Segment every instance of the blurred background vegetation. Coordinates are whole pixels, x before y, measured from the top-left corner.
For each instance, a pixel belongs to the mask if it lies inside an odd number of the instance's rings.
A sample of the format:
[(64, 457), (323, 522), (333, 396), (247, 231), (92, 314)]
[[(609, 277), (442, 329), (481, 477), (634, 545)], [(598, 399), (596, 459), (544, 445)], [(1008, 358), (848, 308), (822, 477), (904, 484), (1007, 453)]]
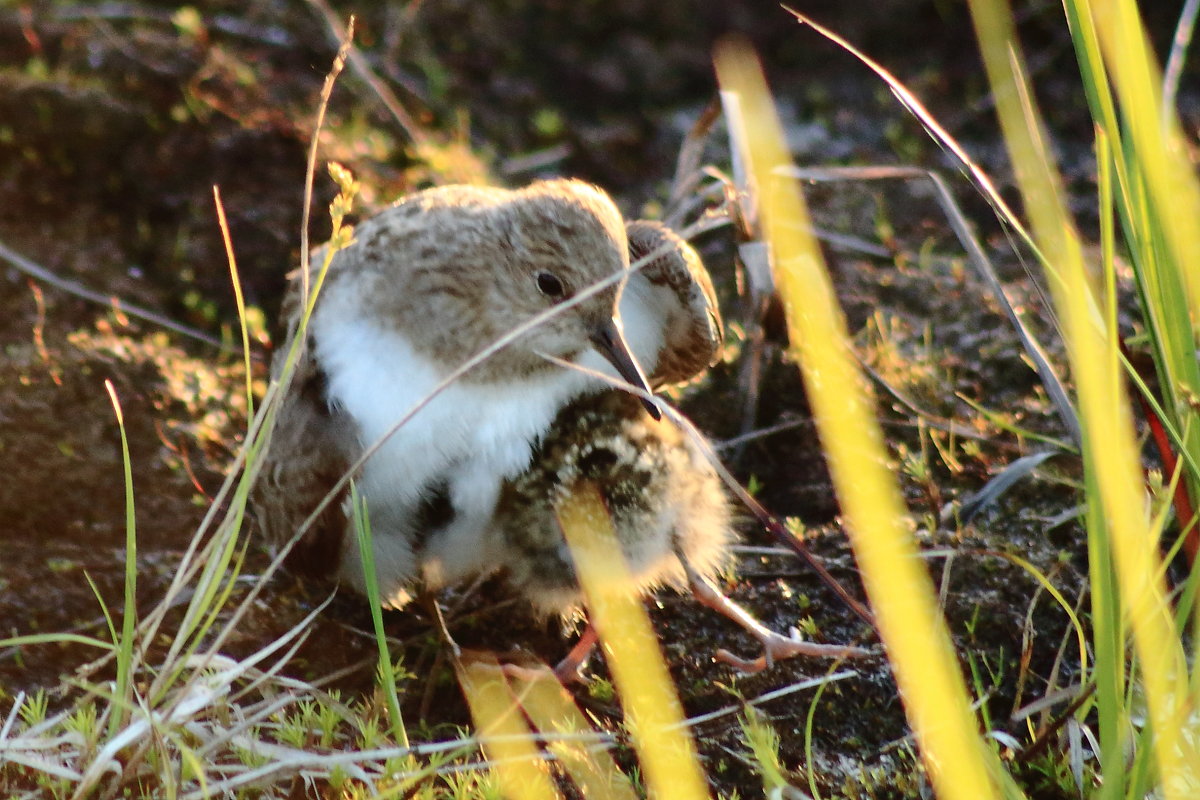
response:
[[(360, 181), (359, 211), (366, 214), (411, 189), (454, 180), (520, 184), (547, 175), (574, 175), (606, 187), (629, 217), (660, 213), (684, 136), (714, 97), (713, 44), (730, 32), (748, 36), (763, 62), (791, 153), (801, 166), (901, 165), (955, 172), (957, 166), (855, 58), (795, 20), (772, 0), (712, 3), (677, 0), (601, 2), (425, 0), (390, 3), (258, 0), (247, 3), (0, 2), (0, 244), (101, 296), (90, 302), (9, 266), (0, 270), (0, 475), (0, 635), (101, 630), (105, 622), (85, 574), (112, 610), (122, 606), (125, 528), (120, 438), (102, 381), (111, 379), (124, 407), (139, 517), (138, 598), (142, 614), (158, 601), (235, 451), (246, 424), (235, 304), (211, 189), (219, 184), (261, 357), (287, 273), (297, 262), (306, 165), (319, 94), (347, 16), (357, 14), (357, 54), (335, 88), (318, 153), (346, 165)], [(1042, 437), (1067, 438), (996, 301), (967, 270), (943, 212), (920, 187), (868, 185), (809, 187), (810, 204), (857, 349), (878, 377), (934, 416), (972, 426), (978, 440), (931, 436), (911, 407), (880, 390), (890, 455), (923, 545), (954, 557), (934, 562), (951, 631), (987, 723), (1030, 746), (1031, 733), (1007, 716), (1039, 693), (1069, 683), (1077, 668), (1061, 662), (1071, 624), (1024, 569), (984, 553), (1025, 557), (1079, 608), (1086, 599), (1087, 545), (1076, 515), (1082, 469), (1056, 459), (972, 525), (945, 523), (959, 503)], [(806, 0), (793, 7), (842, 35), (901, 79), (996, 181), (1002, 196), (1022, 208), (966, 3), (883, 0), (872, 5)], [(914, 796), (922, 779), (887, 666), (881, 661), (821, 703), (771, 706), (784, 769), (816, 776), (812, 785), (843, 796)], [(789, 425), (789, 430), (726, 453), (736, 474), (770, 508), (791, 522), (851, 585), (855, 576), (795, 366), (776, 349), (770, 353), (754, 428)], [(1067, 194), (1089, 254), (1102, 240), (1093, 122), (1061, 4), (1032, 0), (1015, 5), (1013, 18)], [(706, 661), (728, 630), (690, 618), (700, 612), (671, 597), (652, 605), (686, 712), (695, 714), (823, 672), (823, 665), (794, 665), (745, 681)], [(741, 596), (782, 630), (792, 623), (837, 642), (860, 633), (849, 613), (802, 568), (764, 556), (748, 563)], [(699, 242), (734, 324), (728, 359), (683, 406), (719, 441), (743, 434), (738, 353), (744, 343), (730, 236)], [(953, 190), (1015, 302), (1048, 334), (1050, 307), (1007, 229), (980, 196), (960, 180)], [(371, 627), (349, 601), (333, 610), (291, 671), (309, 679), (357, 666), (342, 686), (365, 694), (373, 684), (373, 642), (347, 634), (335, 620)], [(49, 687), (95, 653), (66, 645), (0, 649), (0, 709), (20, 691)], [(755, 793), (764, 758), (748, 759), (741, 729), (733, 723), (697, 734), (710, 778), (724, 795)], [(320, 601), (287, 588), (244, 625), (229, 650), (248, 654), (300, 619)], [(1052, 746), (1013, 767), (1035, 796), (1075, 797), (1070, 747)], [(1147, 3), (1142, 12), (1158, 59), (1165, 62), (1182, 3)], [(1200, 108), (1195, 60), (1186, 61), (1177, 102), (1186, 141), (1194, 148)], [(145, 307), (234, 347), (227, 353), (126, 313), (122, 304)], [(318, 168), (311, 236), (318, 243), (329, 234), (326, 208), (337, 188)], [(1132, 278), (1120, 265), (1118, 317), (1124, 331), (1139, 334)], [(513, 638), (552, 659), (561, 640), (531, 625)], [(458, 695), (445, 681), (409, 694), (410, 705)], [(705, 156), (724, 170), (730, 158), (719, 129)], [(467, 720), (461, 701), (424, 732)], [(815, 708), (816, 750), (806, 749), (803, 716)], [(475, 629), (464, 635), (496, 650), (512, 645)], [(391, 619), (392, 635), (420, 638), (421, 627)], [(1048, 335), (1052, 356), (1065, 365), (1066, 349)], [(261, 360), (250, 377), (263, 388)], [(617, 717), (598, 699), (595, 714)], [(769, 543), (750, 529), (749, 545)]]

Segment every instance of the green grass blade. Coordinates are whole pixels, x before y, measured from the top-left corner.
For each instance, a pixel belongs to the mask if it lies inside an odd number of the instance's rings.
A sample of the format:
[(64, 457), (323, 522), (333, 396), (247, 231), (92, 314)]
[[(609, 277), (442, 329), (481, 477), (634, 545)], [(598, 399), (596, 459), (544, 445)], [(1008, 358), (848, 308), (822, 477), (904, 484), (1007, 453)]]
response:
[(131, 461), (123, 414), (115, 389), (111, 381), (106, 380), (105, 385), (115, 413), (120, 433), (124, 474), (126, 517), (126, 536), (124, 582), (124, 605), (121, 635), (116, 647), (117, 661), (116, 696), (123, 701), (122, 709), (109, 718), (109, 733), (114, 736), (129, 717), (125, 707), (132, 703), (133, 648), (137, 615), (136, 600), (137, 553), (135, 505)]
[(381, 602), (374, 559), (374, 551), (366, 500), (359, 492), (355, 482), (351, 481), (350, 490), (357, 544), (363, 565), (366, 593), (371, 612), (373, 627), (379, 654), (379, 677), (387, 704), (394, 740), (403, 747), (409, 747), (408, 733), (402, 716), (396, 688), (396, 678), (382, 618)]
[[(1050, 280), (1078, 389), (1085, 444), (1085, 467), (1088, 475), (1090, 536), (1094, 539), (1104, 530), (1109, 548), (1093, 548), (1092, 555), (1113, 566), (1121, 609), (1105, 624), (1110, 628), (1127, 614), (1141, 668), (1138, 672), (1155, 738), (1154, 754), (1160, 789), (1168, 800), (1179, 796), (1179, 782), (1191, 760), (1186, 754), (1191, 748), (1181, 735), (1179, 715), (1186, 706), (1187, 662), (1175, 632), (1150, 524), (1141, 487), (1140, 462), (1129, 406), (1121, 378), (1117, 332), (1106, 325), (1082, 251), (1080, 240), (1065, 206), (1062, 190), (1033, 99), (1013, 30), (1011, 9), (1001, 0), (971, 0), (972, 16), (997, 102), (997, 109), (1026, 208), (1041, 249), (1057, 266)], [(1102, 749), (1111, 754), (1112, 739)], [(1121, 653), (1108, 654), (1121, 663)], [(1116, 687), (1102, 687), (1107, 694)]]

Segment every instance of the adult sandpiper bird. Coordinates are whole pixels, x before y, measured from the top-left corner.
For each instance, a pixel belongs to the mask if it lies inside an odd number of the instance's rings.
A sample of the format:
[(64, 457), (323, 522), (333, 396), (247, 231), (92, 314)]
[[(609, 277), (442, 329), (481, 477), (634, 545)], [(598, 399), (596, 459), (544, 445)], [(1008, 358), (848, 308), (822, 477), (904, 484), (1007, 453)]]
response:
[[(617, 309), (618, 285), (610, 286), (529, 331), (454, 382), (403, 424), (399, 422), (458, 366), (527, 320), (618, 272), (629, 278), (630, 242), (619, 212), (603, 192), (579, 181), (547, 181), (516, 191), (459, 186), (418, 192), (357, 227), (354, 243), (334, 256), (310, 323), (307, 344), (281, 408), (257, 489), (257, 515), (268, 539), (279, 545), (288, 541), (354, 462), (375, 445), (357, 480), (369, 512), (380, 591), (388, 605), (402, 606), (417, 578), (437, 586), (491, 568), (500, 541), (486, 535), (503, 482), (528, 468), (533, 446), (563, 407), (578, 395), (607, 388), (599, 379), (553, 363), (544, 356), (558, 357), (646, 388), (646, 380), (622, 335), (622, 319), (638, 341), (637, 354), (656, 366), (668, 332), (681, 323), (658, 305), (677, 296), (640, 276)], [(292, 549), (289, 564), (303, 573), (334, 574), (360, 592), (366, 585), (343, 491)], [(284, 307), (293, 333), (300, 313), (300, 281), (295, 279)], [(654, 226), (632, 227), (635, 248), (658, 235)], [(684, 352), (663, 359), (663, 372), (690, 357)], [(283, 350), (273, 365), (277, 376), (283, 365)]]

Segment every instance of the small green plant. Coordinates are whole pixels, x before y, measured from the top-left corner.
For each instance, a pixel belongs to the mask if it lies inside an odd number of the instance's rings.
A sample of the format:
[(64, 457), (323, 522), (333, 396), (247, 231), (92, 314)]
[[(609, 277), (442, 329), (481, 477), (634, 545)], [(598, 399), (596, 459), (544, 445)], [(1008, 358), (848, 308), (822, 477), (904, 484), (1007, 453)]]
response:
[(280, 742), (295, 748), (301, 749), (308, 745), (311, 738), (311, 733), (316, 724), (317, 714), (314, 700), (306, 698), (298, 703), (295, 711), (284, 716), (278, 729), (276, 735)]
[(64, 724), (67, 730), (77, 733), (86, 741), (92, 741), (98, 734), (97, 724), (98, 718), (98, 711), (96, 705), (88, 704), (77, 707), (67, 718)]
[(763, 715), (752, 707), (747, 706), (739, 720), (742, 739), (749, 751), (750, 761), (762, 780), (764, 796), (772, 800), (782, 797), (783, 788), (790, 784), (786, 777), (786, 771), (779, 759), (780, 738), (773, 726), (767, 721)]
[(28, 727), (33, 727), (44, 721), (48, 712), (49, 699), (45, 689), (39, 688), (36, 692), (25, 697), (19, 713), (22, 720)]

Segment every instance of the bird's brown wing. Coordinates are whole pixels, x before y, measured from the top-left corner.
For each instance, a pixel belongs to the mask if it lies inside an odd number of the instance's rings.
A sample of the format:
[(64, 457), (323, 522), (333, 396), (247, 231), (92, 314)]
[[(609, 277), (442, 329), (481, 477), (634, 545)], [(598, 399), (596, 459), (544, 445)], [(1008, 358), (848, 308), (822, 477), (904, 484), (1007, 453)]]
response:
[[(330, 406), (327, 399), (325, 375), (312, 357), (310, 347), (301, 355), (290, 388), (282, 399), (275, 426), (254, 492), (253, 507), (260, 530), (273, 550), (288, 546), (299, 529), (344, 474), (352, 461), (357, 447), (357, 438), (352, 423), (343, 412)], [(292, 546), (285, 560), (291, 571), (312, 576), (327, 576), (336, 573), (340, 562), (347, 520), (344, 504), (348, 488), (341, 488), (303, 535)], [(277, 370), (284, 355), (281, 351), (276, 358)]]

